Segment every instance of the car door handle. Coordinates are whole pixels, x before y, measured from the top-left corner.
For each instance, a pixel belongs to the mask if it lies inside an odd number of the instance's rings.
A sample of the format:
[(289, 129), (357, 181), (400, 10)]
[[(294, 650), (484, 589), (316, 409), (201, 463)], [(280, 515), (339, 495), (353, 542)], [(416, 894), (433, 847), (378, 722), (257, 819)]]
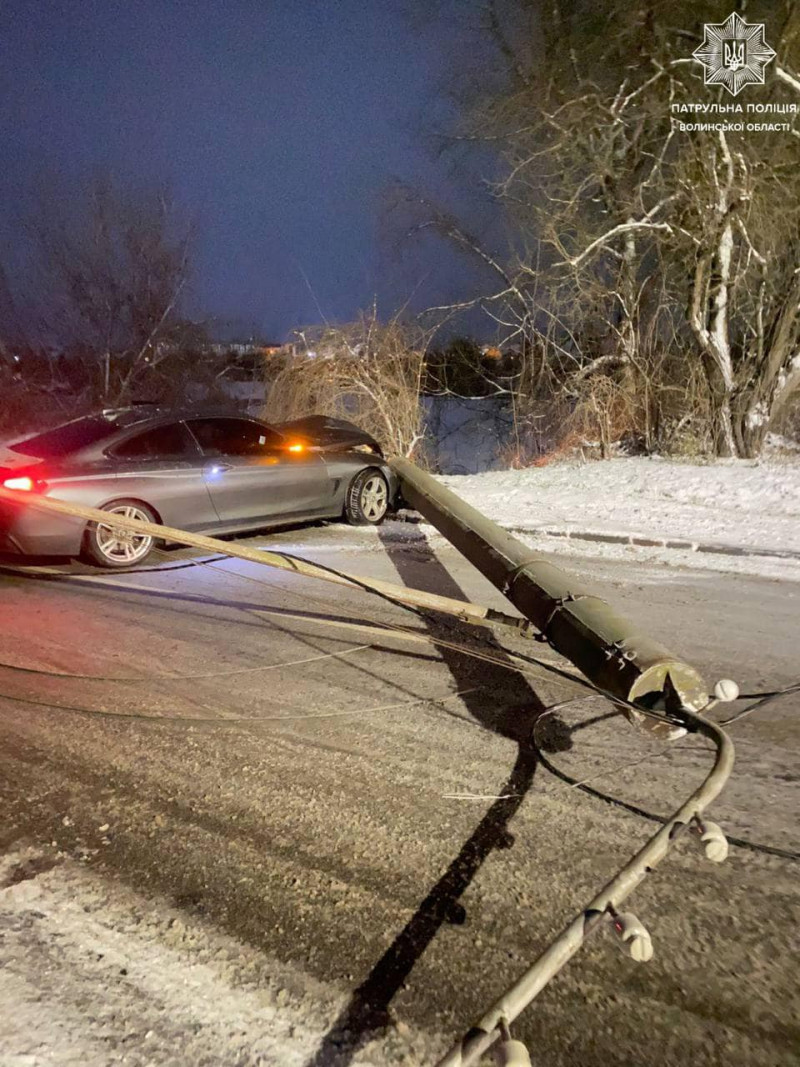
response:
[(216, 461), (206, 465), (205, 469), (205, 473), (213, 475), (216, 475), (233, 470), (234, 466), (231, 464), (220, 461)]

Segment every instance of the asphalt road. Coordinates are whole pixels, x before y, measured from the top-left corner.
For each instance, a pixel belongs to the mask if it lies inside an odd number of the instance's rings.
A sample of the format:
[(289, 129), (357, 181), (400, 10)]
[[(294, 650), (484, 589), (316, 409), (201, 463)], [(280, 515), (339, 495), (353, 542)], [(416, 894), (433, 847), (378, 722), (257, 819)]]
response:
[[(547, 656), (541, 646), (498, 632), (490, 647), (471, 630), (420, 618), (371, 596), (233, 561), (189, 567), (190, 552), (175, 552), (154, 572), (105, 577), (78, 565), (0, 571), (0, 791), (4, 821), (0, 830), (0, 1064), (299, 1065), (313, 1067), (434, 1063), (654, 830), (654, 824), (602, 799), (609, 796), (666, 815), (701, 781), (711, 752), (694, 737), (665, 750), (592, 698), (566, 707), (537, 735), (553, 765), (594, 792), (575, 789), (537, 762), (530, 735), (543, 708), (582, 692), (553, 676), (507, 669), (502, 648)], [(629, 902), (653, 934), (655, 959), (639, 966), (620, 953), (609, 931), (596, 935), (524, 1015), (517, 1030), (540, 1065), (790, 1065), (800, 1060), (800, 996), (797, 983), (800, 862), (759, 848), (800, 852), (799, 700), (786, 697), (732, 728), (738, 756), (734, 779), (710, 815), (751, 847), (734, 847), (724, 866), (711, 864), (685, 839)], [(629, 564), (570, 559), (570, 565), (652, 634), (715, 679), (732, 675), (747, 692), (796, 682), (800, 585), (649, 563), (632, 550)], [(429, 541), (421, 528), (389, 523), (379, 532), (328, 525), (254, 538), (333, 566), (504, 607), (502, 599), (440, 540)], [(334, 625), (336, 621), (381, 621), (490, 655), (491, 663), (462, 650)]]

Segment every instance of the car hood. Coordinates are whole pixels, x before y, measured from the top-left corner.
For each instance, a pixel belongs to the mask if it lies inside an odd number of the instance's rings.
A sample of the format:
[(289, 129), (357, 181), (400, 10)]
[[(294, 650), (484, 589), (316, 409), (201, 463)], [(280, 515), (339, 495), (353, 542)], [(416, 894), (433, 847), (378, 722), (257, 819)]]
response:
[(314, 415), (275, 425), (276, 430), (287, 436), (297, 435), (312, 444), (328, 450), (346, 450), (361, 445), (367, 445), (380, 456), (383, 450), (374, 438), (348, 421), (330, 417)]

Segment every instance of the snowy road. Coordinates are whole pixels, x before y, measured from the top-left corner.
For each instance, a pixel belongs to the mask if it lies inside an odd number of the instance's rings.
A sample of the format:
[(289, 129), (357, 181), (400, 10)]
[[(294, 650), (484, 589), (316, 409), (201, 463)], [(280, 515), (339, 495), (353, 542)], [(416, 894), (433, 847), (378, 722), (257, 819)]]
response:
[[(546, 941), (652, 831), (653, 825), (545, 773), (528, 745), (536, 710), (575, 692), (553, 677), (531, 677), (449, 650), (388, 639), (368, 648), (361, 633), (333, 627), (329, 619), (374, 619), (422, 629), (420, 619), (365, 596), (231, 562), (97, 580), (79, 565), (60, 568), (63, 577), (0, 572), (3, 619), (0, 662), (94, 677), (71, 679), (0, 670), (0, 784), (4, 815), (0, 869), (0, 1063), (11, 1065), (292, 1065), (333, 1067), (430, 1063), (537, 954)], [(685, 841), (630, 902), (651, 929), (657, 953), (651, 964), (635, 966), (599, 935), (526, 1013), (520, 1031), (543, 1064), (787, 1065), (796, 1063), (800, 1003), (795, 977), (800, 917), (800, 863), (740, 847), (717, 868)], [(713, 681), (732, 674), (749, 690), (796, 681), (800, 583), (681, 567), (680, 554), (654, 565), (643, 551), (628, 550), (627, 561), (571, 558), (569, 565)], [(736, 726), (737, 772), (712, 816), (741, 839), (787, 851), (800, 851), (799, 700), (790, 697)], [(709, 754), (692, 737), (665, 753), (616, 718), (577, 729), (549, 758), (569, 775), (653, 812), (666, 813), (701, 779)], [(283, 532), (269, 542), (335, 566), (502, 606), (495, 592), (448, 548), (418, 527), (391, 523), (379, 533), (335, 526)], [(592, 699), (562, 712), (565, 727), (586, 725), (607, 709)], [(472, 639), (448, 625), (436, 634), (456, 643)], [(542, 649), (503, 638), (505, 646), (537, 655)]]

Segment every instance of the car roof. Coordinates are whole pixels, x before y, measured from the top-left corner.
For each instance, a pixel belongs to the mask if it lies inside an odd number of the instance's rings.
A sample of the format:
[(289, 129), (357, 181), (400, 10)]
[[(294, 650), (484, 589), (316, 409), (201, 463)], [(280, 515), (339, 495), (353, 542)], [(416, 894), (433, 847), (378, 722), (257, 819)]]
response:
[(106, 419), (121, 430), (151, 423), (158, 423), (198, 418), (239, 418), (264, 424), (262, 419), (230, 408), (204, 408), (184, 409), (154, 404), (137, 404), (125, 407), (106, 408), (96, 414)]

